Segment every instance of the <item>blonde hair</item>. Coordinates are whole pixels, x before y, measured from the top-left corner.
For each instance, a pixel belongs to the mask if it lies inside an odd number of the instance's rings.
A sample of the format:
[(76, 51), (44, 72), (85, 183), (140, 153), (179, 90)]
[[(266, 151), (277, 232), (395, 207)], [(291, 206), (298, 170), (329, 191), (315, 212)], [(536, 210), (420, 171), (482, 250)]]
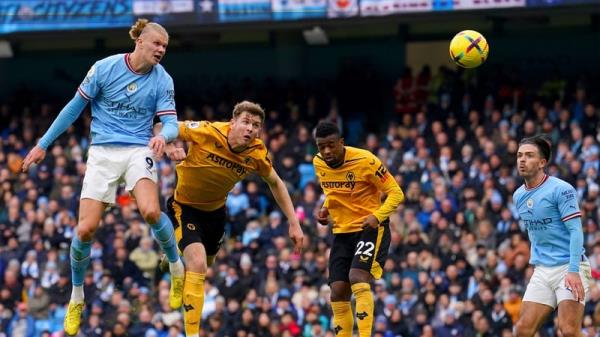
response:
[(147, 19), (139, 18), (131, 27), (129, 34), (132, 40), (136, 41), (147, 29), (152, 29), (156, 31), (165, 34), (168, 38), (168, 33), (164, 27), (157, 23), (151, 22)]
[(259, 116), (261, 120), (261, 123), (263, 123), (265, 119), (265, 113), (263, 109), (259, 104), (248, 101), (243, 101), (236, 104), (233, 110), (233, 118), (239, 117), (243, 112), (247, 112), (252, 115)]

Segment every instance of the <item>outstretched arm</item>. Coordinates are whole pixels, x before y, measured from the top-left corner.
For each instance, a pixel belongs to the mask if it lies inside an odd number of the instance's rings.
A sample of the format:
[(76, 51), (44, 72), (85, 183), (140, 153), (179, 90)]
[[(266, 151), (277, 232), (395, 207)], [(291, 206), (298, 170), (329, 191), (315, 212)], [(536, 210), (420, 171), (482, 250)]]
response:
[(51, 145), (53, 141), (57, 138), (78, 118), (89, 101), (85, 99), (78, 93), (76, 93), (72, 100), (68, 102), (35, 147), (28, 153), (23, 162), (22, 171), (26, 172), (32, 164), (41, 162), (45, 156), (47, 148)]
[(262, 179), (268, 184), (268, 185), (277, 203), (287, 217), (289, 224), (289, 234), (290, 238), (294, 244), (294, 250), (296, 253), (300, 253), (302, 249), (303, 233), (295, 213), (293, 205), (287, 189), (284, 183), (274, 170), (275, 169), (271, 169), (270, 174)]

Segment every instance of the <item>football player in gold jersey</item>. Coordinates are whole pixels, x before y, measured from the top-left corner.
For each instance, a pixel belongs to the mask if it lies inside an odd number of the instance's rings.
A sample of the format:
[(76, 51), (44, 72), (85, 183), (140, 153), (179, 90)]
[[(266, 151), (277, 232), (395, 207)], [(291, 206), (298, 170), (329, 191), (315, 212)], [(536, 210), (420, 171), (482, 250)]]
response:
[(179, 138), (190, 143), (187, 155), (183, 149), (170, 146), (165, 150), (172, 160), (183, 160), (176, 167), (178, 180), (173, 197), (168, 202), (168, 212), (175, 227), (175, 234), (179, 249), (183, 252), (186, 268), (183, 295), (185, 334), (189, 337), (198, 337), (204, 297), (204, 281), (207, 267), (211, 265), (223, 241), (226, 218), (225, 204), (228, 193), (235, 184), (254, 172), (258, 173), (268, 185), (277, 203), (289, 220), (289, 235), (295, 246), (295, 251), (299, 253), (302, 246), (303, 234), (294, 210), (287, 188), (273, 168), (265, 144), (258, 137), (265, 118), (264, 110), (257, 104), (245, 100), (234, 107), (232, 119), (228, 122), (188, 121), (179, 123)]
[[(354, 321), (350, 300), (353, 293), (356, 300), (356, 314), (360, 337), (372, 336), (374, 301), (370, 286), (371, 280), (381, 278), (383, 265), (390, 243), (389, 215), (393, 213), (404, 199), (403, 193), (394, 178), (376, 156), (369, 151), (348, 146), (344, 146), (344, 142), (336, 125), (328, 122), (322, 122), (317, 126), (315, 137), (319, 152), (313, 161), (316, 173), (326, 197), (317, 219), (323, 226), (328, 224), (328, 216), (331, 216), (334, 239), (330, 252), (329, 267), (329, 279), (334, 329), (337, 336), (351, 337)], [(380, 202), (384, 193), (387, 195), (384, 203)]]

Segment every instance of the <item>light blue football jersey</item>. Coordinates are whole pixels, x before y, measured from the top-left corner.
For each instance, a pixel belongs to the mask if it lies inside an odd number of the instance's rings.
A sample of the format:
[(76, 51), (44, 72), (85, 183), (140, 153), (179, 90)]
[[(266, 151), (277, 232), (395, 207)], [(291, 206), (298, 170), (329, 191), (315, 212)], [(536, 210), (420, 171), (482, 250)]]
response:
[(92, 118), (91, 131), (92, 144), (147, 145), (153, 134), (153, 117), (158, 116), (176, 115), (173, 80), (160, 64), (154, 66), (146, 73), (138, 73), (134, 71), (129, 62), (129, 54), (117, 54), (98, 61), (91, 67), (78, 89), (79, 94), (87, 100), (91, 101)]
[[(547, 267), (569, 264), (570, 256), (570, 232), (564, 222), (581, 216), (575, 189), (568, 183), (560, 179), (546, 175), (538, 186), (529, 188), (524, 184), (513, 193), (513, 200), (519, 212), (521, 225), (527, 229), (531, 246), (531, 254), (530, 263), (535, 265), (549, 266)], [(584, 255), (584, 248), (582, 244), (579, 249), (582, 259)], [(572, 230), (582, 231), (581, 226)]]

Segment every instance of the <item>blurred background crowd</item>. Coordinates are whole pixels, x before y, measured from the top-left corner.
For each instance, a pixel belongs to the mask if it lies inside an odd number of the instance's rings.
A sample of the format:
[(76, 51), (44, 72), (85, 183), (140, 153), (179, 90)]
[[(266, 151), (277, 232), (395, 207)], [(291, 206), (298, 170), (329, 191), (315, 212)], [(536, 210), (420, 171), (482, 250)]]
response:
[[(570, 79), (555, 73), (536, 81), (522, 81), (518, 69), (489, 68), (485, 73), (435, 69), (407, 69), (392, 87), (382, 88), (370, 71), (348, 67), (327, 85), (244, 80), (238, 84), (213, 90), (212, 96), (180, 97), (179, 120), (228, 120), (233, 104), (242, 99), (256, 100), (266, 108), (267, 116), (262, 134), (275, 167), (287, 185), (305, 233), (305, 246), (302, 255), (293, 255), (287, 235), (287, 224), (263, 182), (255, 176), (235, 186), (227, 201), (227, 241), (207, 275), (202, 337), (333, 336), (327, 279), (329, 250), (332, 238), (329, 227), (318, 225), (313, 217), (323, 198), (311, 162), (316, 150), (311, 132), (319, 120), (332, 120), (343, 129), (347, 144), (364, 147), (377, 155), (385, 163), (405, 192), (405, 201), (391, 218), (391, 244), (383, 278), (375, 282), (375, 337), (510, 336), (532, 268), (529, 264), (529, 243), (512, 201), (512, 193), (523, 182), (516, 176), (515, 163), (518, 140), (542, 132), (551, 136), (554, 152), (548, 173), (566, 180), (576, 188), (583, 215), (584, 242), (595, 277), (585, 309), (584, 336), (596, 336), (600, 318), (600, 245), (599, 216), (600, 170), (598, 78), (592, 74)], [(22, 159), (50, 124), (65, 102), (45, 99), (39, 92), (19, 91), (0, 106), (0, 336), (62, 336), (62, 323), (70, 293), (69, 245), (77, 222), (79, 196), (89, 144), (89, 110), (50, 147), (45, 161), (27, 173), (20, 172)], [(128, 192), (121, 189), (115, 207), (108, 208), (91, 250), (92, 263), (85, 277), (86, 310), (80, 336), (182, 337), (182, 314), (168, 308), (169, 278), (157, 269), (160, 253)], [(172, 195), (176, 180), (174, 165), (165, 158), (159, 164), (160, 194), (164, 201)], [(543, 327), (539, 336), (557, 336), (552, 318)], [(392, 115), (377, 115), (382, 104), (393, 106)]]

